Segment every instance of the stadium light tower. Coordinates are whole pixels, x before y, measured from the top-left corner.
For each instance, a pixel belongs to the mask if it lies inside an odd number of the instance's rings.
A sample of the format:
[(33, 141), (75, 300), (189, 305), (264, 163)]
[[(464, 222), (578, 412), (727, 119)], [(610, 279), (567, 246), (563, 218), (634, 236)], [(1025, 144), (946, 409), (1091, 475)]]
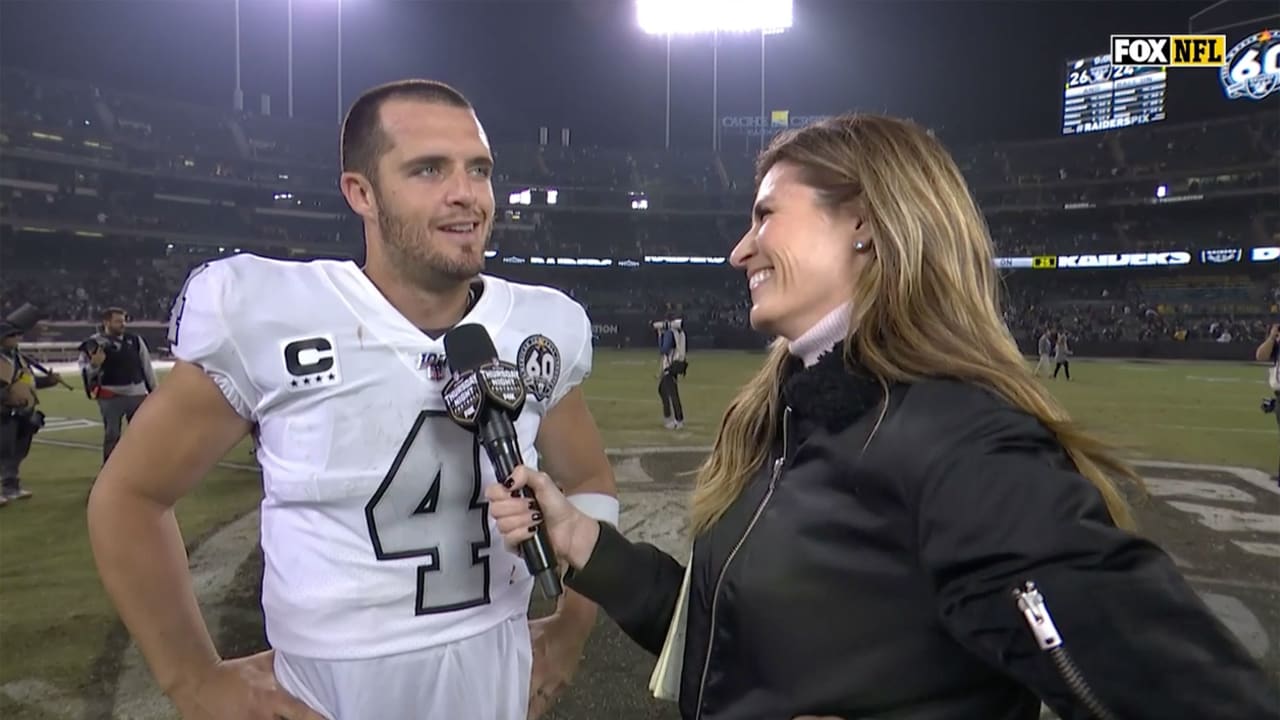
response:
[(241, 54), (240, 31), (240, 4), (239, 0), (235, 0), (234, 7), (235, 68), (235, 85), (233, 93), (233, 106), (236, 111), (243, 111), (243, 93), (241, 81)]
[[(291, 119), (294, 113), (293, 40), (293, 0), (287, 0), (287, 94), (288, 114)], [(345, 111), (343, 102), (342, 61), (342, 8), (343, 0), (336, 0), (337, 24), (337, 41), (336, 45), (337, 69), (337, 99), (339, 123), (344, 119)], [(237, 88), (239, 85), (239, 66), (237, 62)], [(237, 44), (237, 58), (239, 53)]]
[(718, 38), (720, 33), (759, 32), (761, 36), (761, 107), (764, 114), (764, 35), (782, 32), (792, 26), (793, 0), (637, 0), (637, 20), (642, 30), (649, 34), (666, 36), (667, 46), (666, 69), (666, 147), (670, 148), (670, 75), (671, 71), (670, 52), (672, 35), (713, 34), (712, 151), (719, 149), (718, 88)]

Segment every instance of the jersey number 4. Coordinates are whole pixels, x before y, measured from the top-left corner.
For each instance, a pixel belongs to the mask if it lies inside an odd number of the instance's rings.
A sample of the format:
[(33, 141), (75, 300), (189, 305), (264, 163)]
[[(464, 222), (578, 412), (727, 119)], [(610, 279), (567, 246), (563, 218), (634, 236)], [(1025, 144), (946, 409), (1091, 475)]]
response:
[(416, 615), (450, 612), (486, 604), (490, 601), (490, 565), (484, 553), (491, 544), (486, 503), (482, 501), (478, 438), (453, 424), (444, 413), (425, 411), (418, 416), (384, 479), (365, 507), (368, 530), (378, 561), (424, 558), (423, 564), (417, 567)]

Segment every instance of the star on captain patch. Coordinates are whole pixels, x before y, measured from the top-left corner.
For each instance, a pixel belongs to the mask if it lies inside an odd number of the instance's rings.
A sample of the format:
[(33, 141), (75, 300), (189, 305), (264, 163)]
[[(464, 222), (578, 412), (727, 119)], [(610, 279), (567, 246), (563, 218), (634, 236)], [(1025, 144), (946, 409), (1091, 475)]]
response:
[(326, 334), (285, 341), (282, 345), (282, 356), (284, 367), (289, 377), (288, 386), (290, 390), (302, 390), (330, 386), (341, 382), (341, 374), (338, 354), (333, 336)]

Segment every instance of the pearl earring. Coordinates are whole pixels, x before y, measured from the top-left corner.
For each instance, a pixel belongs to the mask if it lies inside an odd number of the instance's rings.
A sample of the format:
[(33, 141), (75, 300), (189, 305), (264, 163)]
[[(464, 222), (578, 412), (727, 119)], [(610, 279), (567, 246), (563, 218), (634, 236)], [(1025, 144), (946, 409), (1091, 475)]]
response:
[(855, 244), (855, 249), (860, 251), (864, 249), (865, 247), (865, 243), (861, 241), (860, 241)]

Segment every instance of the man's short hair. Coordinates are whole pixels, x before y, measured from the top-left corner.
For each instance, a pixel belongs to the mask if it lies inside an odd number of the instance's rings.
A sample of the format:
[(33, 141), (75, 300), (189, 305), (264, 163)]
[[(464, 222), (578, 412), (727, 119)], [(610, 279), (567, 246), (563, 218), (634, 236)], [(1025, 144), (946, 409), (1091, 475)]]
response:
[(391, 141), (381, 126), (380, 109), (386, 101), (397, 98), (414, 100), (470, 110), (473, 106), (461, 92), (442, 82), (423, 79), (407, 79), (381, 85), (366, 91), (351, 106), (344, 120), (341, 135), (341, 162), (343, 171), (362, 174), (372, 182), (376, 182), (377, 167), (380, 159), (391, 147)]
[(104, 309), (101, 313), (100, 318), (103, 323), (110, 321), (116, 315), (127, 316), (127, 312), (122, 308), (113, 306)]

